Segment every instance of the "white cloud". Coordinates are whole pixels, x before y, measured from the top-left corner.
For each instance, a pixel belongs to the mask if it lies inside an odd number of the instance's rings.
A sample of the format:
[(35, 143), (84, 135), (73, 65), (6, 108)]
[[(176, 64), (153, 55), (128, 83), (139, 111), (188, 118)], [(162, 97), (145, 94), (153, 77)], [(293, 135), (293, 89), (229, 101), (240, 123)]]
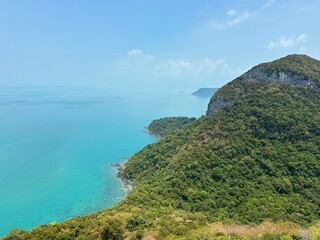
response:
[(227, 21), (227, 25), (233, 26), (232, 25), (238, 24), (244, 21), (250, 17), (251, 17), (251, 14), (248, 12), (246, 12), (244, 13), (238, 17), (228, 22)]
[(138, 49), (132, 49), (128, 51), (128, 54), (129, 56), (140, 55), (144, 53), (142, 50)]
[(294, 45), (295, 45), (295, 40), (293, 38), (289, 38), (281, 37), (279, 43), (280, 46), (286, 48), (290, 47)]
[(128, 55), (120, 60), (117, 65), (117, 69), (121, 72), (129, 72), (137, 74), (141, 76), (149, 77), (150, 76), (158, 76), (174, 78), (184, 77), (209, 76), (216, 74), (233, 77), (244, 72), (240, 69), (232, 68), (226, 63), (225, 59), (219, 59), (215, 60), (208, 57), (194, 60), (182, 59), (172, 59), (157, 61), (155, 56), (151, 54), (146, 53), (141, 50), (133, 49), (128, 51)]
[(223, 23), (215, 24), (215, 28), (220, 29), (225, 29), (225, 28), (240, 24), (241, 23), (245, 21), (254, 15), (252, 15), (252, 14), (248, 12), (246, 12), (242, 13), (242, 14), (235, 17), (234, 18)]
[(277, 41), (270, 41), (267, 45), (266, 43), (266, 48), (270, 49), (275, 48), (289, 48), (294, 46), (298, 44), (299, 43), (304, 42), (306, 39), (306, 35), (304, 34), (300, 34), (299, 36), (294, 38), (294, 37), (287, 38), (285, 37), (279, 37), (281, 38)]
[(180, 76), (180, 75), (193, 73), (195, 71), (195, 67), (189, 62), (187, 60), (181, 59), (183, 60), (169, 60), (161, 62), (156, 65), (156, 70), (167, 75), (174, 76)]
[(236, 10), (232, 9), (231, 9), (227, 11), (227, 15), (229, 16), (233, 16), (237, 13)]
[(263, 6), (262, 8), (267, 8), (272, 6), (277, 0), (267, 0)]
[[(252, 11), (247, 11), (239, 12), (236, 10), (232, 8), (227, 11), (226, 14), (228, 18), (224, 21), (218, 21), (220, 20), (213, 19), (204, 23), (200, 28), (202, 30), (208, 30), (217, 29), (222, 30), (228, 27), (230, 27), (241, 24), (251, 18), (259, 17), (263, 11), (268, 10), (265, 8), (270, 8), (278, 2), (278, 0), (266, 0), (265, 2), (255, 9), (250, 10)], [(268, 18), (269, 21), (274, 19), (277, 18), (273, 16)], [(208, 6), (205, 7), (209, 8)]]
[(172, 76), (195, 75), (212, 74), (217, 71), (224, 71), (225, 73), (229, 73), (233, 72), (233, 69), (232, 69), (227, 65), (223, 59), (213, 60), (209, 58), (202, 58), (204, 59), (190, 60), (183, 59), (179, 60), (169, 60), (161, 62), (156, 66), (157, 70), (162, 73), (166, 75)]
[(301, 34), (301, 35), (297, 37), (297, 42), (300, 42), (305, 40), (306, 39), (306, 35), (305, 34)]
[(116, 68), (121, 71), (124, 71), (122, 70), (138, 73), (147, 73), (149, 68), (153, 67), (153, 66), (155, 62), (155, 58), (153, 55), (146, 53), (142, 50), (138, 49), (132, 49), (127, 52), (127, 56), (123, 57), (116, 65)]
[(272, 41), (270, 41), (267, 45), (266, 47), (269, 49), (270, 49), (276, 46), (276, 43)]

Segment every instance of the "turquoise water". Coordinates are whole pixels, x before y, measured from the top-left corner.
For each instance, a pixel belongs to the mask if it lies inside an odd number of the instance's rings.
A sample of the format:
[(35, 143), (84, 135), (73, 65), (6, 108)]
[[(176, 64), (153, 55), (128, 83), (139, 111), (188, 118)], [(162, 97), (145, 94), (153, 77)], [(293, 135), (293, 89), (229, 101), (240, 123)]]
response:
[(126, 158), (132, 155), (146, 145), (155, 142), (154, 137), (142, 131), (144, 127), (155, 118), (170, 116), (201, 116), (205, 111), (209, 99), (196, 97), (188, 94), (178, 94), (124, 93), (116, 90), (98, 90), (79, 88), (0, 88), (0, 236), (6, 234), (9, 229), (18, 228), (29, 229), (37, 225), (57, 221), (61, 221), (75, 216), (82, 215), (109, 207), (121, 200), (127, 192), (116, 177), (116, 169), (110, 164), (124, 162)]

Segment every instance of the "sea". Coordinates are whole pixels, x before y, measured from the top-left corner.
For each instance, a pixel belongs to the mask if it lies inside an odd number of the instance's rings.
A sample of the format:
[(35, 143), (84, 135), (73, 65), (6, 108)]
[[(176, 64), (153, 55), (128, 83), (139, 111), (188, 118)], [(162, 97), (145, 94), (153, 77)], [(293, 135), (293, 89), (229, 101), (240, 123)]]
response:
[(142, 130), (154, 119), (170, 116), (180, 116), (199, 117), (205, 113), (209, 98), (200, 98), (187, 93), (127, 92), (115, 89), (99, 89), (76, 87), (24, 88), (0, 88), (0, 236), (4, 236), (10, 229), (17, 228), (28, 230), (38, 225), (62, 221), (73, 217), (87, 214), (110, 207), (123, 199), (129, 191), (116, 176), (117, 170), (112, 164), (121, 163), (145, 146), (158, 140)]

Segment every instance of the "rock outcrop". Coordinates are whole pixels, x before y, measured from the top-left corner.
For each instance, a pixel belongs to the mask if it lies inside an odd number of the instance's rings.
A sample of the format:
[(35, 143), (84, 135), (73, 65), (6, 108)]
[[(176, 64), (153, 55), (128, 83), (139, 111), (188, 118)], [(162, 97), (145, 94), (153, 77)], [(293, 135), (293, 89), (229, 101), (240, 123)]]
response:
[(215, 114), (225, 107), (234, 105), (235, 101), (236, 100), (228, 100), (230, 101), (225, 100), (223, 96), (221, 95), (217, 95), (217, 97), (213, 100), (215, 101), (210, 101), (209, 105), (208, 103), (208, 108), (206, 114), (207, 116), (211, 116)]
[(242, 81), (251, 82), (271, 83), (276, 84), (287, 84), (299, 86), (309, 86), (313, 88), (318, 86), (317, 85), (317, 84), (306, 76), (296, 74), (291, 72), (275, 71), (271, 71), (266, 67), (262, 65), (253, 68), (239, 77)]
[[(237, 100), (246, 94), (246, 85), (251, 83), (264, 84), (286, 84), (294, 86), (303, 86), (313, 88), (318, 88), (320, 85), (320, 62), (305, 55), (287, 55), (289, 56), (274, 61), (261, 64), (254, 67), (233, 81), (217, 91), (213, 96), (209, 102), (206, 114), (207, 116), (211, 116), (215, 114), (225, 107), (234, 105)], [(301, 69), (302, 64), (306, 68)], [(232, 95), (228, 94), (232, 91)]]

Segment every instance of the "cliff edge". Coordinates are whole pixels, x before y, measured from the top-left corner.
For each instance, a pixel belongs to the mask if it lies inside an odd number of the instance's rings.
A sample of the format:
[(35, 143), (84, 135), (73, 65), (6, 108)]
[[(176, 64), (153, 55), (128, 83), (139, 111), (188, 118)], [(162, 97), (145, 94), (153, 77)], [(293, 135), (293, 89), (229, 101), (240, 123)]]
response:
[(227, 84), (216, 92), (211, 99), (208, 105), (206, 115), (211, 116), (215, 114), (225, 107), (234, 105), (239, 98), (243, 97), (255, 89), (251, 86), (254, 84), (258, 86), (269, 84), (285, 84), (297, 86), (302, 86), (312, 88), (318, 88), (320, 85), (320, 61), (316, 60), (306, 55), (293, 54), (295, 55), (289, 55), (283, 58), (270, 62), (259, 64), (231, 82)]

